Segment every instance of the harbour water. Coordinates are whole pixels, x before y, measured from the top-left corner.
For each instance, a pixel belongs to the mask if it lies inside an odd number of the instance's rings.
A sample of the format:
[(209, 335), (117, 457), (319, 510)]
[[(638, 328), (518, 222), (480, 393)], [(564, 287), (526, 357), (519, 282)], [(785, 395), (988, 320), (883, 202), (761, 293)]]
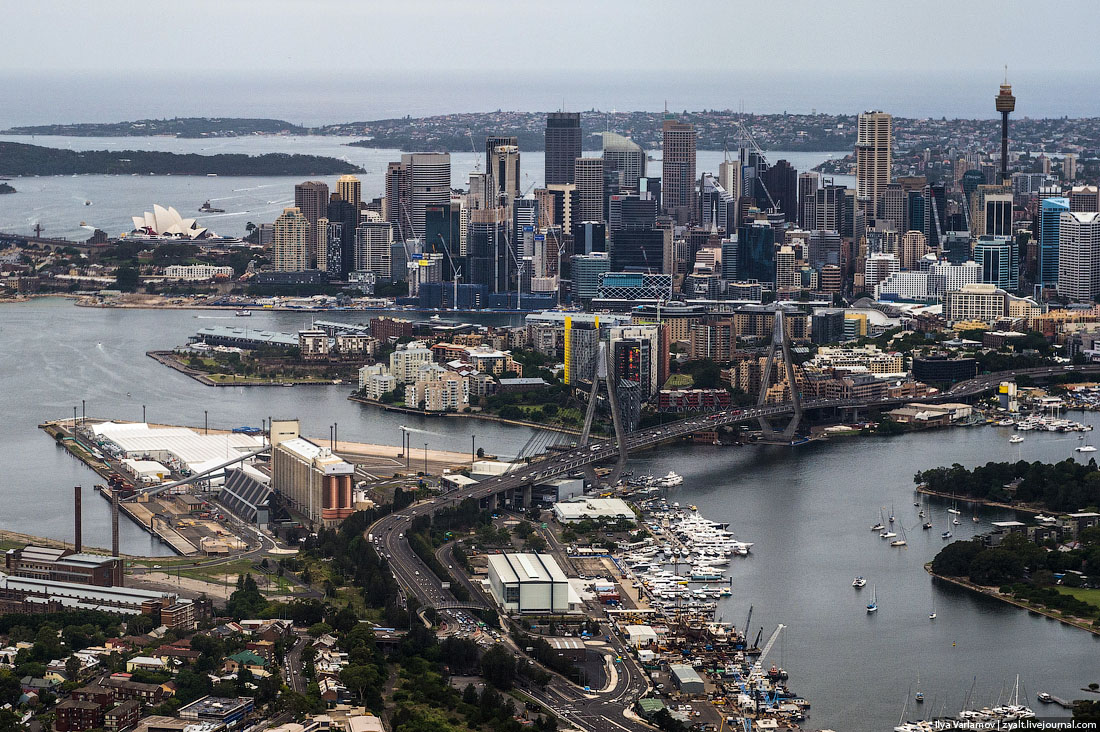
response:
[[(923, 569), (945, 543), (939, 533), (950, 528), (956, 541), (990, 529), (989, 521), (1015, 519), (1014, 512), (960, 505), (960, 525), (951, 526), (950, 501), (924, 499), (933, 529), (922, 531), (912, 475), (920, 469), (957, 462), (969, 467), (992, 461), (1082, 459), (1076, 434), (1027, 432), (1023, 444), (1008, 444), (1011, 427), (976, 427), (929, 431), (896, 437), (855, 437), (808, 444), (795, 449), (771, 446), (728, 448), (698, 445), (648, 453), (631, 460), (633, 470), (660, 476), (672, 469), (684, 476), (683, 486), (667, 491), (669, 501), (696, 505), (701, 516), (729, 524), (740, 540), (754, 543), (751, 556), (730, 562), (733, 596), (719, 600), (718, 618), (740, 626), (753, 605), (752, 638), (763, 625), (765, 639), (779, 622), (788, 626), (769, 661), (789, 670), (792, 686), (813, 702), (808, 726), (870, 732), (894, 727), (909, 697), (909, 719), (945, 707), (950, 716), (958, 712), (973, 682), (972, 707), (992, 705), (1018, 674), (1039, 716), (1069, 713), (1034, 701), (1039, 690), (1066, 698), (1081, 698), (1080, 687), (1100, 679), (1100, 637), (930, 578)], [(894, 548), (869, 528), (894, 509), (896, 533), (905, 527), (906, 548)], [(912, 701), (918, 673), (927, 702), (917, 710)], [(1100, 415), (1076, 412), (1071, 418), (1100, 426)], [(869, 615), (864, 607), (876, 587), (879, 611)], [(868, 585), (859, 591), (851, 583), (860, 574)], [(934, 606), (938, 618), (927, 618)]]
[[(813, 703), (807, 727), (869, 732), (893, 728), (919, 671), (929, 711), (944, 704), (954, 713), (976, 677), (973, 706), (989, 705), (1018, 672), (1031, 703), (1040, 690), (1068, 699), (1082, 696), (1079, 688), (1100, 679), (1100, 638), (951, 586), (934, 583), (922, 569), (944, 543), (939, 534), (949, 523), (945, 502), (930, 501), (933, 530), (921, 531), (911, 479), (916, 470), (956, 462), (971, 466), (993, 460), (1078, 458), (1076, 434), (1028, 432), (1024, 443), (1010, 446), (1011, 428), (975, 427), (891, 437), (849, 438), (797, 448), (678, 446), (640, 455), (630, 461), (635, 472), (663, 475), (672, 470), (684, 476), (684, 484), (668, 491), (669, 500), (695, 505), (706, 518), (729, 523), (740, 539), (754, 543), (751, 555), (731, 561), (733, 596), (719, 600), (718, 617), (741, 626), (750, 605), (754, 606), (751, 636), (763, 625), (765, 639), (779, 622), (788, 625), (768, 660), (789, 670), (793, 685)], [(478, 445), (505, 456), (519, 452), (534, 431), (487, 422), (398, 415), (346, 401), (347, 387), (208, 388), (147, 358), (144, 351), (177, 346), (200, 327), (230, 316), (198, 311), (81, 309), (60, 298), (0, 306), (0, 373), (4, 374), (5, 413), (0, 435), (0, 527), (64, 539), (71, 538), (71, 485), (90, 485), (96, 477), (34, 426), (43, 419), (68, 417), (84, 398), (89, 415), (140, 420), (143, 403), (151, 421), (202, 425), (206, 409), (212, 426), (255, 424), (267, 416), (299, 417), (307, 433), (322, 438), (334, 421), (346, 438), (399, 445), (399, 424), (422, 428), (431, 447), (468, 451), (472, 432)], [(110, 542), (106, 501), (84, 500), (86, 544), (104, 546)], [(907, 532), (908, 548), (892, 548), (868, 528), (892, 507)], [(308, 323), (308, 313), (257, 312), (248, 327), (291, 331)], [(979, 509), (980, 525), (966, 506), (954, 538), (965, 538), (1012, 512)], [(123, 521), (123, 551), (165, 554), (136, 526)], [(863, 609), (873, 584), (880, 610), (870, 617)], [(1073, 419), (1100, 425), (1100, 413), (1074, 413)], [(485, 314), (483, 322), (518, 322), (515, 316)], [(333, 313), (329, 319), (363, 320), (364, 313)], [(856, 574), (869, 581), (862, 591), (850, 586)], [(938, 618), (927, 620), (934, 601)]]
[[(92, 485), (99, 478), (35, 427), (44, 420), (70, 417), (83, 400), (88, 416), (140, 421), (144, 404), (148, 420), (202, 427), (206, 410), (211, 427), (257, 425), (269, 416), (300, 418), (305, 435), (324, 438), (335, 421), (342, 439), (400, 446), (399, 424), (425, 429), (414, 444), (455, 451), (470, 451), (472, 432), (489, 453), (518, 454), (534, 431), (485, 421), (434, 419), (386, 412), (346, 400), (349, 386), (298, 386), (294, 388), (207, 387), (146, 357), (145, 351), (180, 346), (201, 327), (219, 323), (242, 325), (233, 315), (194, 310), (108, 310), (76, 307), (69, 300), (50, 298), (0, 306), (0, 371), (4, 376), (4, 417), (0, 428), (0, 528), (71, 541), (72, 530), (71, 485)], [(89, 546), (110, 547), (108, 502), (94, 498), (84, 500), (84, 543)], [(309, 314), (259, 311), (245, 323), (248, 328), (293, 331), (309, 325)], [(170, 553), (138, 527), (123, 521), (121, 539), (122, 551), (135, 554)], [(515, 315), (486, 315), (485, 323), (519, 322)], [(363, 320), (359, 313), (331, 314), (330, 319)]]
[[(310, 178), (325, 180), (333, 191), (338, 176), (269, 177), (138, 176), (81, 175), (19, 178), (12, 182), (18, 193), (0, 196), (0, 232), (31, 233), (36, 222), (42, 224), (45, 236), (86, 239), (96, 227), (115, 237), (132, 229), (131, 217), (151, 209), (154, 203), (176, 207), (184, 217), (196, 217), (200, 224), (226, 236), (244, 236), (246, 223), (271, 223), (285, 207), (293, 205), (294, 185)], [(0, 140), (77, 150), (149, 150), (209, 155), (235, 153), (254, 155), (266, 153), (309, 154), (339, 158), (360, 166), (363, 195), (367, 199), (382, 195), (387, 162), (400, 159), (401, 151), (348, 146), (355, 138), (319, 136), (266, 136), (211, 139), (180, 139), (164, 137), (107, 138), (46, 136), (0, 136)], [(768, 151), (769, 160), (787, 159), (799, 172), (809, 170), (829, 157), (842, 158), (848, 151), (806, 153)], [(484, 167), (484, 153), (460, 152), (451, 154), (453, 187), (465, 188), (476, 163)], [(542, 185), (544, 164), (542, 152), (523, 152), (522, 157), (522, 190)], [(697, 170), (716, 173), (724, 155), (721, 151), (703, 150), (697, 154)], [(198, 208), (206, 201), (226, 212), (218, 214), (200, 214)], [(651, 173), (659, 176), (661, 161), (649, 161)], [(839, 184), (854, 185), (852, 177), (833, 176)]]

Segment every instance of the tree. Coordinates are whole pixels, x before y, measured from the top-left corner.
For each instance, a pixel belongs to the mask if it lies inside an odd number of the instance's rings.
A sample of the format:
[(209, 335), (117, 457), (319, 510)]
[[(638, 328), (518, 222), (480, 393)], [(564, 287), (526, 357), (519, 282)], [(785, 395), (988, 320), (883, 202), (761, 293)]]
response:
[(973, 541), (956, 541), (944, 547), (933, 560), (932, 567), (933, 572), (947, 576), (965, 576), (969, 574), (971, 562), (978, 553), (982, 551), (982, 547), (980, 543)]
[(376, 706), (368, 703), (368, 693), (371, 699), (380, 695), (378, 691), (381, 681), (380, 674), (375, 666), (359, 665), (349, 665), (340, 672), (340, 680), (349, 690), (353, 691), (361, 702), (368, 706)]
[(1023, 574), (1023, 564), (1016, 555), (1006, 549), (997, 548), (979, 552), (972, 561), (969, 572), (971, 581), (981, 585), (999, 586), (1012, 581), (1018, 580)]
[(82, 666), (79, 658), (74, 653), (66, 659), (65, 666), (65, 672), (66, 678), (70, 681), (75, 681), (78, 679)]
[(481, 675), (491, 684), (498, 689), (506, 690), (511, 688), (515, 672), (515, 662), (513, 656), (500, 645), (495, 645), (482, 656), (481, 663)]
[(139, 271), (133, 266), (126, 265), (116, 268), (116, 277), (115, 288), (123, 292), (135, 292), (140, 283)]
[(212, 683), (207, 675), (186, 668), (180, 670), (175, 679), (176, 689), (176, 697), (183, 703), (188, 703), (209, 694), (212, 687)]
[(319, 622), (309, 627), (307, 632), (312, 638), (317, 638), (324, 634), (331, 633), (333, 629), (331, 626), (323, 622)]

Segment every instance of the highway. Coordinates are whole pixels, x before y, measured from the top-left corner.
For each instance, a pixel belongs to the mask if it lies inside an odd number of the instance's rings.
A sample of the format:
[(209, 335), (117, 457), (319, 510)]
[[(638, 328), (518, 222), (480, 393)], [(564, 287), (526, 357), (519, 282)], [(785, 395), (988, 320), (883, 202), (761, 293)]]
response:
[[(563, 452), (546, 454), (501, 476), (488, 479), (471, 488), (411, 505), (402, 511), (381, 518), (369, 528), (377, 547), (382, 547), (394, 575), (404, 592), (417, 598), (421, 604), (437, 607), (458, 605), (456, 600), (429, 568), (413, 553), (403, 534), (414, 517), (431, 513), (469, 498), (494, 500), (499, 495), (567, 473), (578, 471), (591, 464), (617, 457), (618, 449), (612, 440), (601, 440)], [(645, 676), (613, 634), (609, 649), (623, 661), (614, 664), (610, 689), (587, 692), (556, 675), (546, 688), (525, 690), (534, 698), (578, 728), (592, 732), (639, 731), (653, 729), (644, 723), (625, 714), (647, 687)], [(956, 400), (984, 392), (1004, 381), (1017, 376), (1042, 377), (1075, 372), (1100, 373), (1100, 363), (1082, 366), (1055, 366), (987, 374), (956, 384), (950, 389), (930, 397), (865, 400), (815, 400), (802, 402), (803, 410), (830, 408), (885, 408), (910, 402), (939, 402)], [(628, 434), (624, 440), (627, 452), (643, 449), (704, 430), (793, 413), (792, 404), (781, 404), (741, 409), (729, 409), (702, 417), (693, 417)], [(481, 593), (471, 593), (473, 605), (481, 602)]]

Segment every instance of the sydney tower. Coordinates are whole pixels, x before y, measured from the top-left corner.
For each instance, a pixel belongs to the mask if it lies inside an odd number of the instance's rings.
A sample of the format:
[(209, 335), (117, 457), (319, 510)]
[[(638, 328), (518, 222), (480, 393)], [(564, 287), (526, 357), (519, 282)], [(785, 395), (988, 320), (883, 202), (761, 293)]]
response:
[(1007, 82), (1007, 76), (1005, 83), (1000, 86), (1000, 90), (995, 99), (996, 110), (1002, 114), (1001, 144), (1001, 183), (1006, 186), (1009, 181), (1007, 170), (1009, 114), (1014, 111), (1015, 103), (1015, 98), (1012, 93), (1012, 88)]

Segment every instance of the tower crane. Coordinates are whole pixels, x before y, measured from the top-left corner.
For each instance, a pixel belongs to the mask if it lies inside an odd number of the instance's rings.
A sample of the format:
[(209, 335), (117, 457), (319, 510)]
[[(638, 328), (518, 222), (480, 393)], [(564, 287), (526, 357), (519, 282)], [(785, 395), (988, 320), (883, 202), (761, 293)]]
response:
[[(739, 119), (734, 122), (740, 133), (742, 142), (747, 142), (751, 148), (763, 162), (768, 162), (763, 150), (760, 147), (751, 133), (741, 120)], [(764, 191), (770, 204), (770, 211), (774, 212), (778, 211), (778, 207), (774, 199), (768, 190), (761, 177), (757, 175), (756, 179), (758, 183)]]
[(457, 310), (458, 294), (458, 287), (462, 272), (462, 268), (455, 265), (455, 261), (446, 240), (441, 234), (436, 234), (442, 244), (452, 271), (452, 276), (454, 284), (453, 310)]

